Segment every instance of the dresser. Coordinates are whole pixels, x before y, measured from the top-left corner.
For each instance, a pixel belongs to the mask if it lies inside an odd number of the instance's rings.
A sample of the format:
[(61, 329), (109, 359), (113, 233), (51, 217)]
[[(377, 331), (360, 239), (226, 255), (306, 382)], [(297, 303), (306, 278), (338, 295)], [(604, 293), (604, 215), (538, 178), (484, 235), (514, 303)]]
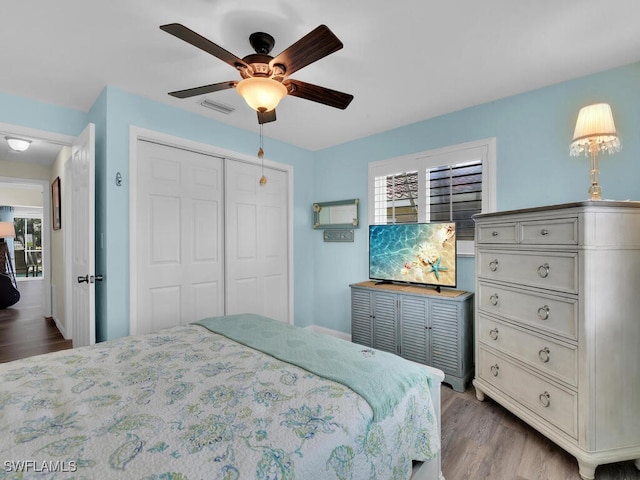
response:
[(489, 396), (577, 458), (582, 479), (593, 479), (596, 467), (601, 464), (633, 459), (640, 470), (640, 202), (587, 201), (576, 203), (476, 215), (475, 376), (473, 383), (479, 401)]
[(427, 287), (398, 284), (378, 284), (372, 280), (351, 285), (352, 331), (352, 342), (397, 354), (409, 360), (441, 369), (446, 374), (443, 381), (462, 393), (473, 376), (473, 293), (455, 290), (443, 290), (439, 292)]

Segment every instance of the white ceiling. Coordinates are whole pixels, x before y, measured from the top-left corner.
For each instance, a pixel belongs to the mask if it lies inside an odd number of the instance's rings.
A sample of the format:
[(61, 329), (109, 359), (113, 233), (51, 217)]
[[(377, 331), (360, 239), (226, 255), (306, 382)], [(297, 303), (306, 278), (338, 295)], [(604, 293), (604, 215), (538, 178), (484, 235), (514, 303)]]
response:
[[(229, 116), (200, 107), (203, 96), (179, 101), (166, 92), (240, 78), (231, 66), (160, 30), (159, 25), (175, 22), (183, 24), (240, 57), (253, 53), (247, 39), (253, 31), (268, 31), (275, 39), (274, 56), (320, 24), (326, 24), (344, 43), (343, 49), (293, 74), (292, 78), (353, 94), (355, 98), (345, 111), (293, 97), (284, 98), (277, 110), (278, 121), (265, 125), (264, 135), (314, 151), (436, 116), (640, 60), (640, 3), (636, 0), (464, 0), (450, 1), (418, 0), (244, 0), (111, 0), (105, 1), (69, 0), (4, 0), (2, 7), (0, 91), (84, 111), (90, 108), (106, 84), (251, 131), (258, 131), (256, 116), (233, 89), (206, 95), (209, 99), (236, 108)], [(7, 157), (1, 146), (0, 158)]]

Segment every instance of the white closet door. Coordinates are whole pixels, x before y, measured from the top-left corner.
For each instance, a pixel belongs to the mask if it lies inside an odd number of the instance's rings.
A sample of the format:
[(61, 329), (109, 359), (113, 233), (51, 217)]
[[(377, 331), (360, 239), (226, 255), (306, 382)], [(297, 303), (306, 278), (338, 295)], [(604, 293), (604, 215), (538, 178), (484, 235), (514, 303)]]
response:
[(258, 313), (285, 322), (289, 322), (288, 233), (288, 202), (287, 197), (288, 181), (286, 172), (265, 167), (265, 174), (268, 178), (267, 185), (260, 185), (259, 180), (262, 174), (261, 166), (228, 160), (226, 168), (226, 199), (225, 204), (226, 224), (226, 314), (246, 313)]
[(136, 258), (130, 258), (131, 263), (136, 262), (137, 274), (137, 313), (131, 324), (133, 333), (145, 333), (163, 328), (192, 322), (206, 317), (224, 314), (223, 209), (223, 160), (216, 157), (139, 140), (137, 154), (137, 241)]

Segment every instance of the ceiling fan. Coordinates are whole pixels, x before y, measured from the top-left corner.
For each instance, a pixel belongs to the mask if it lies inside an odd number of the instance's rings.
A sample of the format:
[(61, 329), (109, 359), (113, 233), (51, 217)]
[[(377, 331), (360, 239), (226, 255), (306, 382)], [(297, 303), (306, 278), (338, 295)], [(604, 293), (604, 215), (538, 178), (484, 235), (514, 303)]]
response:
[(243, 80), (232, 80), (168, 93), (177, 98), (185, 98), (235, 88), (248, 104), (257, 111), (259, 124), (276, 121), (275, 108), (282, 97), (290, 95), (341, 109), (345, 109), (353, 99), (352, 95), (293, 79), (287, 77), (304, 67), (342, 48), (344, 44), (324, 25), (320, 25), (276, 56), (269, 55), (276, 42), (272, 36), (263, 32), (257, 32), (250, 35), (249, 41), (256, 53), (240, 58), (183, 25), (176, 23), (159, 26), (162, 30), (220, 59), (238, 70)]

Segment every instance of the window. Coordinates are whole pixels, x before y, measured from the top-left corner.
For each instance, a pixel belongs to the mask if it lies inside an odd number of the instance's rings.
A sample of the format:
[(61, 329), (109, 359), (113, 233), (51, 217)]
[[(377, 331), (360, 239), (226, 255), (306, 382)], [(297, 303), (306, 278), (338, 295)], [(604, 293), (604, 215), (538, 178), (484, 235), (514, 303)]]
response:
[(439, 221), (456, 221), (459, 254), (473, 254), (475, 228), (472, 216), (477, 213), (495, 211), (495, 138), (479, 141), (377, 162), (369, 163), (369, 224), (408, 223)]
[(16, 234), (14, 242), (14, 246), (29, 250), (42, 250), (42, 218), (36, 218), (14, 217), (14, 226)]

